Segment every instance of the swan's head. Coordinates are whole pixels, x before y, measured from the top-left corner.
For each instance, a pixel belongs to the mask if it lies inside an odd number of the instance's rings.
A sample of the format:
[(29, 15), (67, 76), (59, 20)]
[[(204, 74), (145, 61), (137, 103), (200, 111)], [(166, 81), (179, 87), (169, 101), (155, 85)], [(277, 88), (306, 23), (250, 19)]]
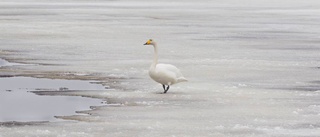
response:
[(154, 45), (156, 43), (151, 39), (150, 39), (143, 45)]

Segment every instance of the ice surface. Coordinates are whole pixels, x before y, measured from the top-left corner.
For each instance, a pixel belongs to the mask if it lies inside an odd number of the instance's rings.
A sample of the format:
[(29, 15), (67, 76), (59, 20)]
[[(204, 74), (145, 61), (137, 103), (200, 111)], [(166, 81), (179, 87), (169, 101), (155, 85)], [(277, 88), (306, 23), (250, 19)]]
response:
[[(56, 122), (30, 126), (0, 127), (0, 136), (229, 136), (264, 136), (302, 136), (315, 137), (320, 135), (319, 93), (320, 63), (319, 45), (320, 27), (320, 2), (315, 0), (304, 1), (300, 0), (246, 0), (240, 1), (236, 0), (164, 1), (147, 0), (127, 1), (102, 1), (72, 0), (51, 2), (31, 0), (25, 1), (0, 1), (0, 50), (20, 51), (20, 54), (10, 54), (5, 57), (22, 63), (49, 64), (37, 66), (30, 65), (17, 68), (32, 71), (74, 71), (82, 73), (97, 73), (122, 79), (111, 84), (117, 89), (104, 92), (88, 93), (79, 92), (74, 94), (107, 98), (108, 105), (90, 111), (91, 116), (80, 116), (90, 122)], [(167, 94), (161, 94), (161, 86), (150, 80), (147, 73), (152, 60), (153, 49), (143, 45), (148, 38), (152, 38), (159, 43), (160, 62), (174, 64), (180, 69), (189, 82), (172, 86)], [(66, 119), (76, 119), (80, 117), (66, 117)]]

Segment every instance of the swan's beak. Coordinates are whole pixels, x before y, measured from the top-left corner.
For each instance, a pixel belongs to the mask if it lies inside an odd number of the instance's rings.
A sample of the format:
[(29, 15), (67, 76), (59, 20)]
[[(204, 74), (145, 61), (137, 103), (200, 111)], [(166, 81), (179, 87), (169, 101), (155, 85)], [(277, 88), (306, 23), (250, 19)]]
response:
[(150, 45), (151, 44), (151, 40), (149, 40), (143, 45)]

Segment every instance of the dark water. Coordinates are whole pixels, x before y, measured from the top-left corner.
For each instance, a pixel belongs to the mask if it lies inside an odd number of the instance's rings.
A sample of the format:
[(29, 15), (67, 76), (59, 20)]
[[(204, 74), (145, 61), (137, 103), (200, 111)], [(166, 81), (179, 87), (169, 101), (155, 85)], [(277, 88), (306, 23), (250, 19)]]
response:
[(75, 111), (84, 110), (89, 110), (91, 106), (96, 106), (101, 104), (101, 100), (97, 99), (81, 97), (71, 96), (40, 96), (28, 91), (35, 91), (44, 90), (48, 91), (67, 90), (102, 90), (105, 88), (103, 86), (95, 84), (91, 84), (87, 81), (71, 80), (62, 80), (42, 79), (26, 77), (12, 77), (10, 78), (0, 78), (0, 122), (11, 121), (55, 121), (54, 116), (75, 115)]

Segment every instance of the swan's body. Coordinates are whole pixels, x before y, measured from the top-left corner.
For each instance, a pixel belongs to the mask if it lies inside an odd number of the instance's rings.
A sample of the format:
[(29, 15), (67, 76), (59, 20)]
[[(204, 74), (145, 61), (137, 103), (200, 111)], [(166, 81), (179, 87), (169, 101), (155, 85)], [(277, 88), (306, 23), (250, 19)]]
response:
[[(153, 62), (150, 67), (149, 72), (149, 76), (155, 81), (163, 85), (164, 93), (166, 93), (169, 89), (170, 85), (172, 85), (181, 82), (187, 81), (187, 80), (182, 74), (178, 68), (170, 64), (158, 64), (158, 51), (157, 44), (153, 41), (150, 39), (143, 45), (153, 45), (154, 47), (154, 58)], [(164, 87), (167, 85), (167, 88)]]
[(172, 85), (176, 83), (182, 82), (182, 81), (186, 80), (182, 75), (179, 69), (176, 67), (170, 64), (156, 64), (156, 66), (155, 67), (153, 63), (149, 70), (149, 74), (152, 79), (157, 82), (163, 85)]

